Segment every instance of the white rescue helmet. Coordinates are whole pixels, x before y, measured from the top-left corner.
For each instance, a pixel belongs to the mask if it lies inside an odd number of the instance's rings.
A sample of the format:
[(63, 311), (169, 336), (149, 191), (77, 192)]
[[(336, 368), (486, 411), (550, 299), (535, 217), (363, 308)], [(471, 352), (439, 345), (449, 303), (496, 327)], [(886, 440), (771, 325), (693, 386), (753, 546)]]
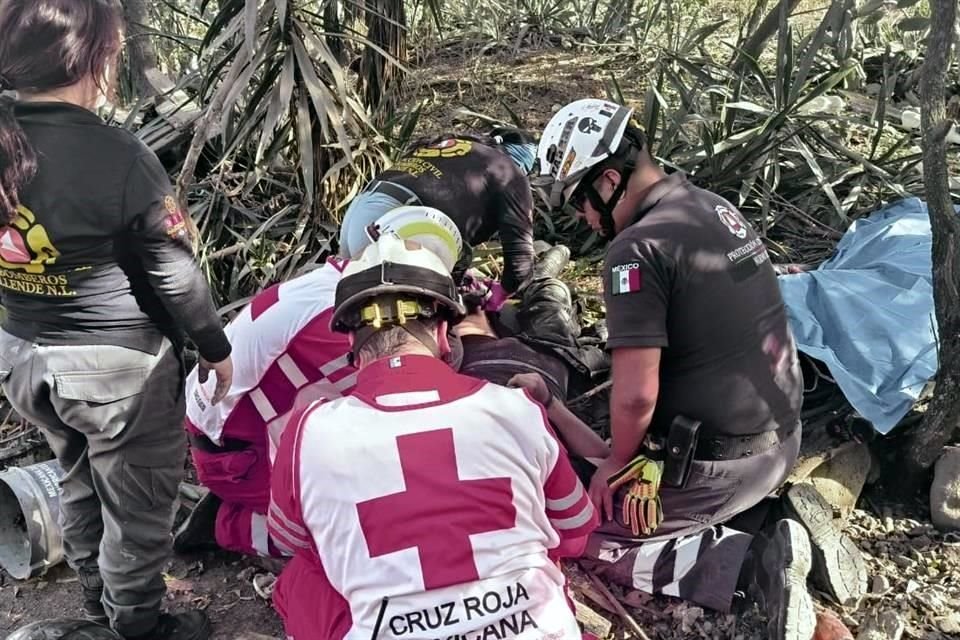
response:
[(560, 209), (567, 203), (581, 181), (592, 168), (616, 153), (624, 137), (633, 109), (603, 99), (581, 99), (562, 107), (551, 119), (546, 126), (539, 142), (537, 155), (538, 166), (530, 183), (540, 191), (543, 198), (551, 209)]
[(438, 209), (424, 206), (400, 206), (389, 211), (376, 220), (367, 230), (367, 236), (372, 241), (385, 234), (391, 234), (401, 239), (415, 242), (438, 257), (450, 272), (459, 258), (463, 245), (462, 234), (452, 219)]
[[(331, 328), (335, 331), (347, 333), (368, 325), (378, 329), (385, 324), (403, 324), (415, 318), (438, 316), (452, 322), (461, 320), (466, 312), (448, 266), (449, 257), (442, 258), (417, 241), (404, 239), (395, 233), (383, 233), (358, 256), (349, 262), (337, 286)], [(436, 304), (420, 304), (427, 301)]]

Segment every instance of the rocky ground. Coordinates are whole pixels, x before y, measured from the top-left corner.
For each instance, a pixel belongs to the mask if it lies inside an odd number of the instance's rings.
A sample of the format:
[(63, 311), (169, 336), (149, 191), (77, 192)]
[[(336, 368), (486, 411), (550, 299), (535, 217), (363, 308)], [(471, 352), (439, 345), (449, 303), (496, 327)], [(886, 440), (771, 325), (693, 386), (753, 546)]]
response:
[[(858, 608), (845, 610), (817, 597), (817, 607), (832, 610), (858, 640), (937, 640), (960, 637), (960, 533), (943, 534), (934, 529), (924, 506), (918, 503), (905, 506), (886, 501), (877, 488), (868, 490), (850, 516), (846, 529), (866, 555), (870, 571), (870, 593)], [(674, 599), (627, 591), (592, 580), (580, 566), (567, 567), (577, 598), (592, 611), (581, 614), (597, 630), (607, 629), (608, 639), (642, 638), (637, 628), (650, 639), (671, 640), (698, 638), (716, 640), (764, 640), (764, 617), (755, 607), (740, 615), (713, 613)], [(266, 600), (257, 594), (252, 581), (267, 579), (266, 572), (256, 561), (227, 553), (209, 553), (175, 558), (166, 571), (170, 609), (198, 606), (206, 609), (214, 622), (215, 640), (230, 640), (260, 636), (283, 638), (281, 625)], [(80, 614), (76, 577), (62, 564), (41, 577), (21, 582), (0, 573), (0, 638), (27, 622), (45, 618)]]
[[(825, 596), (814, 593), (817, 609), (833, 612), (857, 640), (941, 640), (960, 637), (960, 533), (940, 533), (930, 524), (928, 510), (923, 504), (900, 505), (885, 500), (878, 487), (872, 488), (863, 496), (844, 527), (865, 555), (870, 573), (869, 595), (855, 608), (844, 609), (829, 602)], [(698, 638), (717, 640), (762, 640), (766, 638), (764, 617), (756, 607), (741, 615), (719, 614), (666, 597), (654, 597), (638, 592), (626, 592), (610, 587), (637, 625), (652, 639), (671, 640)], [(613, 624), (610, 638), (638, 637), (631, 627), (588, 580), (575, 579), (584, 601)]]

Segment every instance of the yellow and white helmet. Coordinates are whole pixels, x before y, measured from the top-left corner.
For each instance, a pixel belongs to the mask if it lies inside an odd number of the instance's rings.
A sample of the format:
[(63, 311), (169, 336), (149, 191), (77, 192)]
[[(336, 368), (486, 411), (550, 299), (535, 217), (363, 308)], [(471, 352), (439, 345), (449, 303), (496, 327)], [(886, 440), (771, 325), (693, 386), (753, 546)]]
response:
[[(381, 233), (373, 243), (367, 246), (359, 256), (349, 262), (337, 286), (331, 328), (335, 331), (346, 333), (368, 325), (377, 329), (384, 325), (405, 323), (416, 318), (439, 316), (453, 323), (463, 318), (466, 312), (450, 271), (457, 256), (441, 257), (416, 240), (401, 238), (397, 233)], [(421, 238), (428, 244), (433, 244), (434, 234), (423, 233)]]
[(538, 166), (530, 180), (532, 186), (538, 189), (551, 209), (560, 209), (567, 203), (580, 182), (592, 168), (616, 153), (625, 135), (633, 110), (610, 101), (599, 99), (581, 99), (562, 107), (546, 125), (538, 146)]
[(438, 256), (450, 272), (459, 258), (463, 244), (461, 232), (454, 222), (446, 214), (435, 208), (415, 205), (398, 207), (389, 211), (376, 220), (367, 230), (367, 235), (372, 241), (385, 234), (390, 234), (404, 240), (413, 241)]

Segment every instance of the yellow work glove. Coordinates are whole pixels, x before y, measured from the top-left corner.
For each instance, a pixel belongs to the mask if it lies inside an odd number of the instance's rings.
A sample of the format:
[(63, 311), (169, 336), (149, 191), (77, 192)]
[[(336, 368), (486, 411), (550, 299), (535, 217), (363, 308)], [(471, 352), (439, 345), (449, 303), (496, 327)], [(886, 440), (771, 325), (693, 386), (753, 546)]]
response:
[(663, 463), (639, 455), (609, 478), (608, 486), (614, 491), (630, 482), (631, 483), (623, 500), (623, 518), (625, 526), (629, 526), (635, 536), (646, 536), (652, 534), (659, 526), (663, 518), (661, 503), (659, 492), (663, 470)]

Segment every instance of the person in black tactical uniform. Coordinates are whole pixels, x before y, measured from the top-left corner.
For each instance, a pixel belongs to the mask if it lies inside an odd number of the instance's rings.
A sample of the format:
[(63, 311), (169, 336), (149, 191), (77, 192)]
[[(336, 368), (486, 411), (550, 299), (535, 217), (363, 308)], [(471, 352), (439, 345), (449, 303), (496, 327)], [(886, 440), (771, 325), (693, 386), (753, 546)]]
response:
[(501, 284), (506, 293), (514, 293), (528, 277), (534, 262), (533, 233), (533, 199), (527, 175), (534, 161), (535, 141), (529, 134), (518, 129), (497, 128), (487, 137), (448, 134), (413, 142), (407, 154), (391, 167), (376, 177), (350, 205), (343, 219), (339, 239), (341, 257), (348, 258), (370, 242), (365, 236), (367, 227), (389, 210), (405, 205), (419, 204), (438, 209), (453, 219), (463, 236), (464, 246), (460, 261), (453, 272), (457, 282), (469, 266), (472, 258), (470, 247), (486, 241), (499, 232), (504, 258), (504, 269)]
[(231, 347), (223, 331), (202, 272), (194, 260), (187, 216), (177, 204), (165, 171), (153, 152), (127, 130), (107, 126), (93, 111), (105, 102), (114, 80), (122, 39), (122, 9), (113, 0), (3, 0), (0, 4), (0, 90), (17, 90), (18, 101), (0, 101), (0, 301), (7, 312), (0, 331), (0, 380), (4, 394), (19, 414), (39, 426), (65, 473), (62, 481), (61, 522), (66, 558), (78, 574), (88, 618), (109, 625), (123, 637), (198, 640), (210, 636), (209, 621), (201, 610), (171, 616), (160, 611), (165, 589), (162, 573), (170, 555), (173, 508), (185, 464), (183, 334), (197, 345), (205, 372), (215, 370), (218, 382), (213, 402), (224, 396), (232, 380)]
[(796, 349), (777, 281), (762, 239), (729, 201), (691, 184), (681, 172), (668, 175), (653, 160), (643, 132), (631, 122), (632, 110), (607, 100), (584, 99), (562, 107), (545, 127), (532, 180), (553, 209), (569, 208), (609, 241), (602, 273), (608, 335), (606, 346), (612, 352), (611, 453), (594, 472), (589, 493), (606, 518), (587, 551), (608, 576), (633, 588), (675, 596), (721, 611), (731, 609), (737, 589), (750, 585), (768, 612), (768, 637), (774, 640), (809, 640), (814, 631), (815, 614), (805, 581), (812, 568), (824, 591), (845, 604), (864, 595), (866, 568), (852, 541), (832, 529), (832, 517), (809, 491), (790, 489), (786, 503), (793, 517), (778, 518), (755, 545), (753, 531), (740, 523), (786, 480), (800, 450), (802, 383)]

